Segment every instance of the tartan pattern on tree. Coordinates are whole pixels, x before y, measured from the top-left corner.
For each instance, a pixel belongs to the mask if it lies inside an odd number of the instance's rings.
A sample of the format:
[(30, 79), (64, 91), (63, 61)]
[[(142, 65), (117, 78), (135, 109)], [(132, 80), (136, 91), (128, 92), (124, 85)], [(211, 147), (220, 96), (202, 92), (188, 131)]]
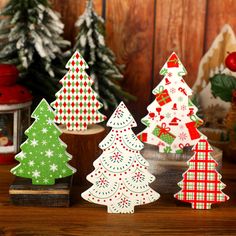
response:
[(62, 84), (62, 88), (56, 94), (57, 99), (51, 104), (54, 108), (56, 113), (55, 120), (56, 123), (65, 124), (68, 130), (86, 130), (88, 125), (98, 123), (103, 121), (107, 118), (98, 111), (103, 105), (97, 100), (97, 96), (96, 92), (92, 88), (93, 80), (86, 74), (85, 70), (88, 66), (77, 50), (72, 57), (68, 62), (66, 66), (69, 70), (67, 74), (63, 78), (60, 82)]
[(173, 196), (179, 200), (192, 203), (192, 209), (211, 209), (211, 204), (216, 203), (223, 202), (229, 199), (229, 197), (221, 191), (226, 186), (221, 181), (221, 176), (216, 170), (217, 162), (212, 158), (210, 154), (213, 150), (206, 139), (200, 139), (193, 149), (195, 153), (193, 157), (188, 161), (189, 168), (183, 175), (183, 180), (178, 185), (183, 189)]

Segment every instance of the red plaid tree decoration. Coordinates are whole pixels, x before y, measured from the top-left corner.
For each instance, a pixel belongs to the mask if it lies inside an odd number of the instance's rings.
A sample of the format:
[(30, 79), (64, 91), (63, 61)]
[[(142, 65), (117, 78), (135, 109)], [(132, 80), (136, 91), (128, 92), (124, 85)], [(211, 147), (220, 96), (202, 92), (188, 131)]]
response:
[(200, 139), (193, 149), (195, 153), (193, 157), (188, 161), (189, 168), (183, 175), (183, 179), (178, 185), (183, 189), (173, 196), (182, 201), (191, 203), (193, 209), (211, 209), (211, 204), (223, 202), (229, 199), (229, 197), (221, 191), (226, 186), (221, 181), (221, 176), (216, 170), (217, 162), (212, 158), (210, 154), (213, 150), (206, 139)]
[(55, 122), (61, 124), (65, 124), (68, 130), (86, 130), (88, 125), (98, 123), (103, 121), (107, 118), (98, 111), (103, 105), (98, 101), (96, 92), (92, 88), (93, 81), (87, 74), (85, 70), (89, 67), (78, 51), (76, 51), (67, 64), (66, 67), (69, 70), (65, 76), (61, 80), (62, 87), (56, 94), (57, 99), (51, 104), (55, 111)]

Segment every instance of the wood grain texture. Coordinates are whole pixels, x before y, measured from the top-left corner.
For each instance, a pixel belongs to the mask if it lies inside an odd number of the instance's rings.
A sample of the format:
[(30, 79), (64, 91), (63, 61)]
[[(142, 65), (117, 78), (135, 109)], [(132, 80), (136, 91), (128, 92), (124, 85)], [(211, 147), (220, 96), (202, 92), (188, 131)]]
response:
[(98, 146), (99, 144), (105, 136), (106, 132), (105, 128), (98, 124), (92, 126), (85, 131), (78, 131), (80, 132), (66, 130), (65, 127), (61, 126), (60, 127), (62, 131), (61, 140), (67, 144), (67, 150), (73, 157), (70, 163), (73, 167), (77, 169), (77, 172), (73, 176), (73, 182), (81, 186), (89, 186), (91, 183), (86, 180), (86, 176), (94, 170), (93, 163), (100, 155), (101, 151)]
[(192, 236), (199, 235), (236, 235), (236, 227), (235, 223), (236, 217), (236, 187), (235, 164), (224, 163), (223, 180), (227, 185), (224, 192), (232, 198), (225, 203), (214, 205), (212, 210), (192, 210), (188, 204), (183, 204), (175, 200), (172, 195), (162, 195), (160, 199), (152, 204), (136, 207), (134, 215), (123, 215), (107, 214), (104, 206), (97, 205), (86, 202), (80, 198), (81, 188), (74, 186), (72, 193), (73, 205), (69, 208), (62, 208), (18, 207), (11, 204), (8, 195), (9, 186), (14, 177), (9, 173), (9, 169), (13, 166), (0, 166), (0, 235), (19, 235), (23, 236), (52, 235), (69, 235), (73, 236), (84, 235), (136, 235), (144, 235), (148, 236), (159, 235), (163, 236), (178, 235), (187, 235)]
[(172, 52), (175, 51), (184, 65), (188, 72), (188, 74), (184, 78), (188, 85), (192, 86), (196, 79), (199, 62), (203, 54), (203, 49), (204, 39), (206, 4), (206, 0), (174, 0), (176, 1), (168, 0), (157, 0), (156, 6), (155, 49), (155, 59), (154, 88), (159, 83), (162, 78), (158, 73)]
[(126, 64), (125, 74), (125, 78), (122, 85), (130, 92), (137, 97), (137, 101), (131, 102), (128, 106), (138, 122), (139, 122), (140, 118), (144, 116), (146, 107), (149, 103), (149, 96), (151, 88), (152, 66), (152, 57), (154, 33), (154, 0), (148, 0), (144, 1), (136, 0), (114, 0), (110, 1), (106, 1), (106, 20), (107, 36), (106, 40), (108, 44), (115, 53), (119, 63), (123, 63)]
[(9, 191), (10, 196), (11, 200), (14, 205), (25, 206), (37, 206), (60, 207), (70, 207), (70, 195), (72, 183), (72, 176), (60, 179), (57, 179), (55, 185), (32, 185), (31, 179), (16, 177), (14, 181), (11, 185)]
[(214, 39), (219, 33), (221, 29), (225, 24), (229, 24), (236, 33), (236, 23), (235, 16), (236, 8), (236, 4), (235, 0), (208, 0), (207, 9), (207, 21), (205, 33), (206, 35), (205, 47), (205, 51), (207, 51), (212, 43)]
[[(63, 23), (65, 24), (64, 33), (65, 38), (73, 43), (77, 33), (77, 29), (75, 27), (75, 23), (79, 17), (84, 11), (86, 4), (86, 0), (51, 0), (54, 9), (61, 13)], [(96, 11), (100, 16), (102, 13), (102, 0), (94, 0), (94, 6), (96, 10)]]

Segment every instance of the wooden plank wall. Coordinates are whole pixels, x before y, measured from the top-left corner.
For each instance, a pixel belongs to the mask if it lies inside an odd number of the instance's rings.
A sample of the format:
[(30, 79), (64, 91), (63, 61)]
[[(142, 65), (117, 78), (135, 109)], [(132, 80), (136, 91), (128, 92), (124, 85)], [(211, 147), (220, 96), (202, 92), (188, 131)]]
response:
[[(184, 78), (188, 84), (192, 87), (197, 75), (198, 65), (201, 57), (207, 50), (221, 28), (226, 23), (230, 24), (236, 32), (236, 20), (235, 16), (236, 8), (235, 0), (129, 0), (94, 0), (95, 8), (99, 14), (103, 16), (106, 21), (107, 37), (106, 39), (108, 44), (117, 55), (118, 62), (126, 64), (125, 79), (123, 82), (123, 86), (132, 93), (137, 96), (138, 101), (128, 104), (137, 121), (146, 114), (146, 106), (153, 100), (151, 92), (160, 80), (159, 71), (165, 61), (172, 51), (177, 51), (189, 74)], [(51, 0), (54, 8), (61, 13), (63, 22), (65, 23), (65, 37), (73, 42), (76, 34), (76, 30), (74, 24), (80, 14), (82, 14), (86, 0)], [(0, 0), (0, 8), (8, 1), (6, 0)]]

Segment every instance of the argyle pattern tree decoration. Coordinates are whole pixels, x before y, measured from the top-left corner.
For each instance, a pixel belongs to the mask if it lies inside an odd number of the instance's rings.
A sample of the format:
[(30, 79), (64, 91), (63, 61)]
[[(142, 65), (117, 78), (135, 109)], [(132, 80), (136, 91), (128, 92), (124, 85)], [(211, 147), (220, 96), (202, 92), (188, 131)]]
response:
[(14, 168), (10, 171), (15, 175), (26, 178), (31, 178), (34, 185), (52, 185), (55, 183), (55, 179), (66, 177), (71, 175), (77, 171), (67, 163), (72, 158), (70, 154), (66, 152), (66, 144), (62, 142), (59, 138), (61, 132), (53, 122), (54, 118), (54, 114), (51, 108), (44, 98), (39, 104), (32, 114), (32, 116), (35, 120), (34, 122), (25, 132), (28, 138), (21, 146), (21, 152), (16, 155), (15, 159), (21, 163)]
[(191, 101), (190, 98), (192, 91), (183, 79), (183, 76), (187, 74), (186, 70), (176, 54), (173, 52), (159, 73), (165, 77), (153, 91), (154, 96), (155, 94), (155, 100), (147, 107), (148, 113), (142, 120), (142, 122), (146, 127), (138, 136), (139, 139), (145, 143), (159, 146), (159, 152), (170, 153), (175, 153), (179, 154), (183, 153), (183, 149), (186, 147), (195, 145), (199, 139), (203, 136), (197, 129), (203, 122), (196, 114), (198, 109)]
[(132, 131), (132, 128), (137, 126), (134, 119), (123, 102), (120, 103), (120, 104), (107, 122), (107, 126), (112, 128), (108, 135), (105, 138), (98, 146), (104, 151), (94, 163), (95, 170), (87, 176), (87, 180), (93, 184), (88, 190), (82, 193), (82, 197), (86, 200), (97, 204), (106, 205), (109, 213), (134, 213), (134, 206), (149, 203), (155, 201), (159, 198), (159, 194), (150, 188), (149, 184), (155, 180), (155, 177), (149, 173), (147, 169), (149, 164), (140, 154), (140, 150), (143, 149), (143, 145)]
[(181, 191), (174, 195), (175, 198), (182, 201), (191, 203), (193, 209), (211, 209), (211, 204), (223, 202), (229, 199), (229, 197), (221, 191), (226, 186), (221, 181), (222, 176), (216, 171), (216, 167), (218, 164), (213, 158), (210, 154), (213, 150), (206, 139), (200, 139), (193, 149), (194, 153), (193, 157), (188, 161), (189, 168), (183, 175), (183, 180), (179, 184)]
[(65, 76), (60, 81), (62, 87), (56, 94), (57, 99), (52, 103), (52, 106), (55, 110), (56, 115), (55, 118), (55, 122), (61, 124), (65, 124), (67, 129), (77, 131), (82, 130), (86, 130), (89, 124), (90, 125), (104, 121), (107, 118), (98, 111), (103, 105), (98, 101), (96, 92), (92, 88), (93, 80), (86, 74), (85, 69), (89, 67), (78, 51), (76, 51), (68, 62), (66, 66), (69, 70)]

